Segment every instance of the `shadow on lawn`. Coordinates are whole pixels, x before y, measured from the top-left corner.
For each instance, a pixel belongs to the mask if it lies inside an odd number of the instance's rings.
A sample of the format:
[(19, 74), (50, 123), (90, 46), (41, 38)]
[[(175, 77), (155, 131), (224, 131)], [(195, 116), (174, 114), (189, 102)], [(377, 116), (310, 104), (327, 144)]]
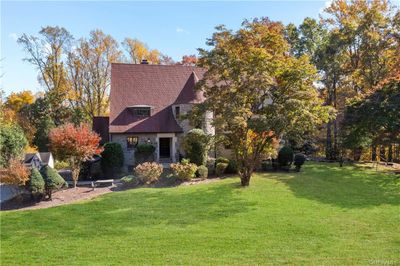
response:
[[(216, 220), (234, 215), (239, 213), (248, 211), (254, 203), (245, 200), (235, 195), (239, 190), (237, 184), (227, 183), (219, 186), (203, 186), (194, 188), (189, 190), (185, 188), (175, 189), (148, 189), (133, 191), (130, 198), (120, 193), (115, 199), (116, 201), (120, 197), (122, 201), (118, 204), (118, 208), (109, 209), (105, 208), (103, 214), (105, 219), (126, 220), (133, 220), (136, 226), (147, 226), (163, 224), (182, 226), (190, 225), (201, 222)], [(100, 204), (110, 204), (110, 201), (103, 200)]]
[(286, 177), (281, 175), (277, 176), (277, 179), (286, 184), (293, 192), (295, 196), (319, 201), (323, 203), (330, 204), (345, 208), (361, 208), (385, 204), (394, 205), (400, 205), (400, 185), (394, 176), (353, 166), (339, 167), (327, 164), (311, 164), (304, 167), (301, 173), (296, 173)]

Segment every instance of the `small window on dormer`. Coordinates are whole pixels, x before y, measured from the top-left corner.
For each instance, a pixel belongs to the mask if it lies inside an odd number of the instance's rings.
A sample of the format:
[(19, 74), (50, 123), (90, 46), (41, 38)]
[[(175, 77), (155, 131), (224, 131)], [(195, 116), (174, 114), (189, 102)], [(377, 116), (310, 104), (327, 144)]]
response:
[(134, 116), (143, 117), (149, 117), (151, 112), (151, 108), (149, 107), (133, 107), (132, 109)]
[(175, 116), (178, 120), (179, 119), (180, 113), (180, 106), (176, 106), (175, 109)]

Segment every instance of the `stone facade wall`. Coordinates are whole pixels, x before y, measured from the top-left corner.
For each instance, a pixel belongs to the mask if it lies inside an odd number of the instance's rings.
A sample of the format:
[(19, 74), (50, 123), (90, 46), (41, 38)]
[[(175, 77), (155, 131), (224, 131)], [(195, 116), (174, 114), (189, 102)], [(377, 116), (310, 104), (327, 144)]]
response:
[[(179, 161), (179, 154), (184, 155), (185, 153), (182, 146), (183, 139), (185, 135), (189, 130), (194, 129), (190, 125), (188, 120), (181, 120), (176, 118), (175, 107), (178, 106), (180, 107), (180, 114), (183, 115), (190, 111), (193, 105), (191, 104), (180, 104), (178, 105), (174, 105), (171, 107), (173, 111), (174, 116), (178, 124), (180, 125), (184, 132), (175, 134), (151, 133), (142, 134), (144, 133), (136, 134), (135, 133), (129, 134), (111, 134), (110, 141), (118, 143), (121, 145), (124, 152), (124, 171), (128, 171), (135, 163), (134, 149), (127, 149), (127, 137), (132, 136), (138, 137), (138, 143), (147, 143), (150, 139), (150, 143), (156, 147), (154, 157), (156, 161), (158, 157), (157, 153), (158, 151), (158, 137), (171, 137), (174, 146), (171, 155), (173, 161)], [(202, 129), (208, 134), (214, 135), (215, 133), (214, 127), (211, 126), (213, 116), (212, 112), (207, 112), (204, 117), (204, 120), (202, 125)]]
[[(135, 136), (138, 137), (138, 143), (148, 143), (149, 138), (150, 140), (150, 144), (154, 145), (156, 148), (158, 144), (157, 141), (157, 134), (153, 133), (143, 134), (137, 134), (133, 133), (131, 134), (112, 134), (111, 137), (111, 141), (114, 142), (118, 143), (121, 145), (124, 152), (124, 170), (127, 171), (129, 170), (127, 169), (134, 165), (135, 162), (134, 149), (128, 149), (127, 146), (127, 137), (131, 136)], [(157, 155), (158, 154), (155, 154), (155, 159)]]

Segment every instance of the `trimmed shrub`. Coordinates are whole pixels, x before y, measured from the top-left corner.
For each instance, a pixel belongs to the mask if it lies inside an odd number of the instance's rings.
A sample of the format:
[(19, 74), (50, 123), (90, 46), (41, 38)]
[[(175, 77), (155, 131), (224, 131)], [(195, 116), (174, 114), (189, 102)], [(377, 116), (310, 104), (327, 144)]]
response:
[(294, 157), (293, 151), (290, 147), (286, 146), (285, 146), (279, 151), (278, 156), (278, 162), (281, 167), (286, 167), (291, 165), (293, 161), (293, 155)]
[(68, 187), (68, 185), (63, 178), (59, 175), (57, 171), (52, 168), (48, 166), (46, 166), (41, 169), (40, 173), (41, 173), (44, 179), (45, 183), (45, 188), (46, 194), (51, 200), (52, 191), (61, 189), (63, 186)]
[(124, 156), (122, 146), (118, 143), (113, 142), (109, 142), (104, 145), (104, 149), (102, 153), (101, 152), (102, 161), (101, 159), (101, 164), (103, 171), (108, 172), (106, 171), (114, 170), (118, 169), (122, 167), (124, 162)]
[(198, 166), (197, 173), (197, 174), (200, 178), (205, 179), (208, 177), (208, 168), (206, 166), (202, 165), (200, 166)]
[(224, 163), (229, 164), (229, 162), (230, 160), (224, 157), (218, 157), (216, 160), (216, 164), (220, 163)]
[(163, 169), (162, 165), (154, 162), (145, 162), (135, 167), (134, 172), (140, 182), (145, 184), (149, 184), (157, 181), (161, 175), (163, 171)]
[(196, 164), (190, 163), (190, 161), (185, 159), (183, 159), (181, 163), (176, 163), (170, 164), (171, 169), (174, 177), (175, 177), (180, 180), (189, 180), (195, 177), (196, 172), (198, 167), (197, 166)]
[(35, 168), (32, 168), (30, 176), (29, 189), (31, 193), (35, 195), (44, 193), (45, 189), (45, 182), (42, 176), (39, 171)]
[(301, 168), (301, 167), (304, 163), (306, 161), (306, 157), (305, 155), (301, 153), (297, 153), (294, 157), (294, 161), (293, 163), (295, 166), (297, 172), (299, 172)]
[(217, 176), (221, 176), (225, 171), (228, 165), (228, 163), (219, 162), (218, 164), (217, 162), (216, 169), (216, 174)]
[(216, 159), (214, 158), (208, 158), (207, 163), (208, 172), (211, 174), (214, 174), (215, 172), (215, 167)]
[(69, 162), (65, 161), (56, 161), (54, 165), (54, 168), (58, 170), (67, 169), (71, 168), (70, 167), (70, 166)]
[(123, 185), (124, 186), (126, 187), (133, 186), (137, 185), (139, 181), (137, 177), (133, 175), (127, 175), (129, 176), (125, 176), (120, 179), (122, 180), (120, 180)]
[(137, 165), (145, 162), (149, 162), (154, 160), (154, 156), (153, 156), (156, 149), (156, 147), (151, 144), (147, 143), (140, 143), (142, 144), (138, 144), (135, 151), (135, 165)]
[(136, 148), (136, 151), (140, 153), (149, 153), (151, 154), (155, 152), (155, 146), (151, 145), (153, 144), (144, 143), (140, 143), (142, 144), (138, 144)]
[(183, 142), (183, 146), (186, 153), (186, 157), (193, 163), (199, 166), (201, 165), (205, 165), (207, 161), (207, 155), (210, 148), (210, 137), (201, 129), (191, 129), (186, 135)]
[(227, 173), (234, 174), (238, 173), (237, 163), (236, 160), (229, 160), (228, 165), (225, 171)]

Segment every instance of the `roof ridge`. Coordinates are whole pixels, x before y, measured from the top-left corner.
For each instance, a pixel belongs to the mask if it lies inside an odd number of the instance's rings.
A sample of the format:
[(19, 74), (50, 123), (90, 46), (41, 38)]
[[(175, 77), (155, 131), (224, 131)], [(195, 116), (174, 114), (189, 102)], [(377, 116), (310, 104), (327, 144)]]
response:
[(113, 65), (119, 64), (117, 65), (141, 66), (150, 67), (156, 67), (154, 66), (161, 67), (179, 67), (192, 68), (203, 69), (202, 67), (196, 66), (178, 65), (168, 65), (154, 64), (150, 64), (132, 63), (114, 62), (110, 63)]

